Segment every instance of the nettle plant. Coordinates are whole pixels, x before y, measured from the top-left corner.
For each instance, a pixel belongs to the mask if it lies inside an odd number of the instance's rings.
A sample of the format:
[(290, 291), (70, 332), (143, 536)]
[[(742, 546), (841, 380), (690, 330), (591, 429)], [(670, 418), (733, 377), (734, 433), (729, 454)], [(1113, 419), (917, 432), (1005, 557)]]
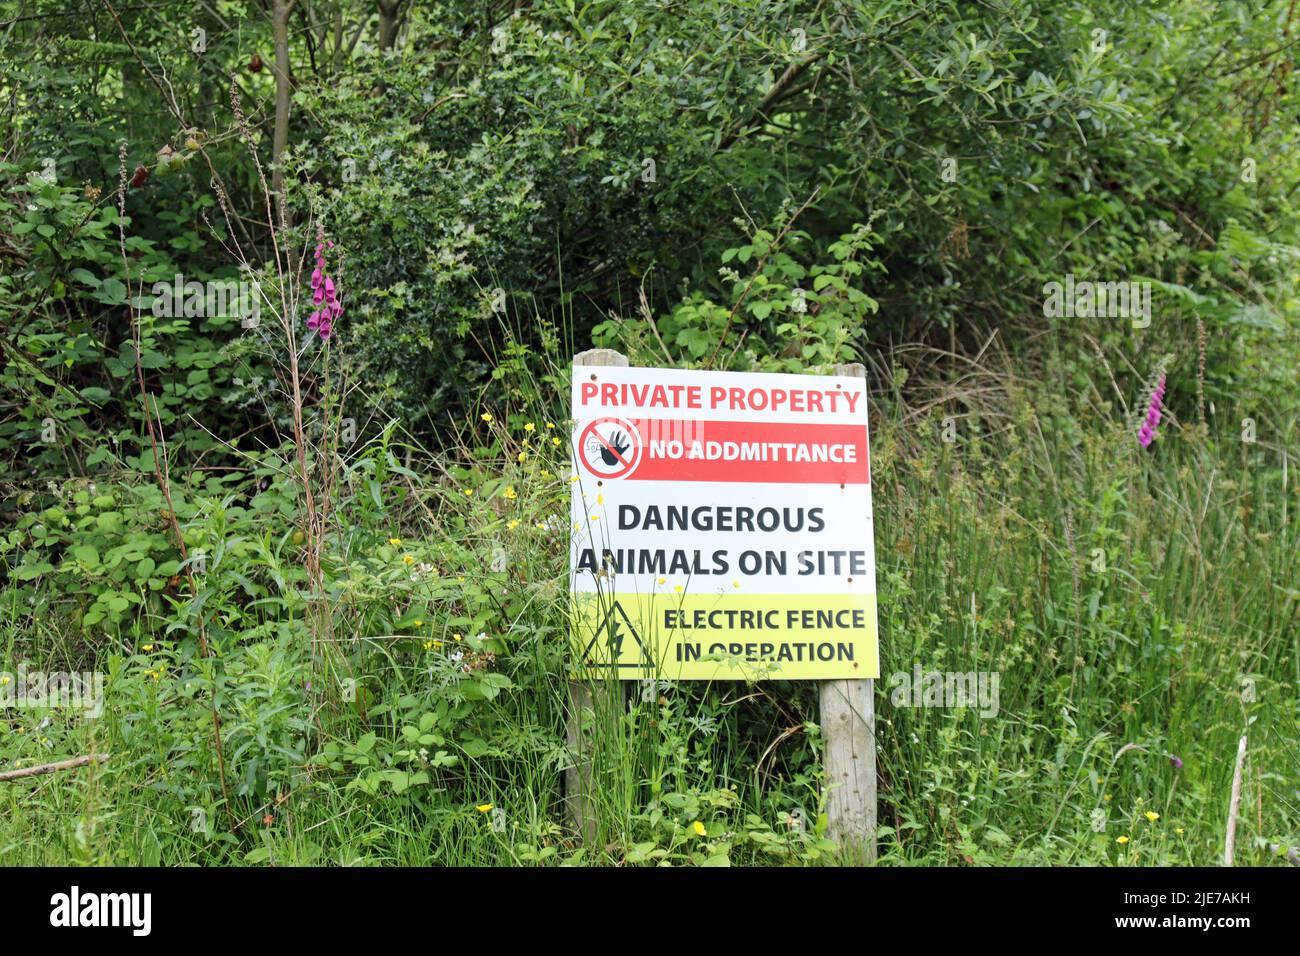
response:
[(866, 334), (866, 317), (878, 311), (878, 302), (862, 288), (868, 277), (885, 269), (871, 254), (876, 237), (869, 224), (859, 225), (811, 256), (804, 251), (814, 243), (808, 232), (791, 229), (788, 224), (771, 229), (752, 228), (745, 243), (722, 252), (719, 274), (728, 293), (725, 299), (698, 289), (688, 294), (668, 315), (655, 320), (645, 302), (638, 319), (611, 318), (593, 329), (593, 342), (659, 363), (666, 358), (669, 365), (786, 372), (815, 370), (854, 360), (856, 345)]

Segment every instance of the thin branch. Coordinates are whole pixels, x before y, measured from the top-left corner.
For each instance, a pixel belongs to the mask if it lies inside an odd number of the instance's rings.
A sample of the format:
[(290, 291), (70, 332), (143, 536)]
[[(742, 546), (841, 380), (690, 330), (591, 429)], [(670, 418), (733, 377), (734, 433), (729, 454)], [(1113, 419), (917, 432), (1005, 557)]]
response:
[(111, 756), (107, 753), (85, 755), (61, 761), (39, 765), (31, 767), (0, 772), (0, 782), (37, 776), (80, 767), (92, 763), (96, 764), (106, 762)]

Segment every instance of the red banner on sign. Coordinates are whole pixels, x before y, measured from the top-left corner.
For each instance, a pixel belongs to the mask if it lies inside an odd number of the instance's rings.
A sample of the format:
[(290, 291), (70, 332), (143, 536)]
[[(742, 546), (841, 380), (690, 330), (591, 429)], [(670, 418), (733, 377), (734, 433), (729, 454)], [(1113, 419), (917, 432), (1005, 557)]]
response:
[(641, 419), (631, 422), (637, 434), (628, 436), (636, 445), (614, 456), (607, 443), (597, 438), (596, 450), (604, 449), (619, 462), (638, 454), (636, 466), (621, 477), (637, 480), (797, 483), (814, 484), (868, 484), (870, 480), (866, 425)]

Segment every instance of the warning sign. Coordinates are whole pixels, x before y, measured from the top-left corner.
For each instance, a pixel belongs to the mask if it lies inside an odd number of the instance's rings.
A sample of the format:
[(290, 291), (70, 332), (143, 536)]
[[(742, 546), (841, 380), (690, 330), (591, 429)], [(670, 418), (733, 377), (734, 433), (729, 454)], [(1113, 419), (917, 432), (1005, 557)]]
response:
[(854, 377), (731, 373), (585, 366), (573, 381), (573, 462), (571, 582), (575, 670), (588, 675), (613, 674), (627, 678), (726, 679), (879, 677), (870, 468), (865, 381)]
[[(614, 600), (607, 607), (603, 618), (591, 630), (591, 635), (582, 654), (582, 666), (589, 669), (614, 668), (653, 671), (652, 651), (642, 642), (634, 624), (618, 601)], [(624, 653), (624, 642), (628, 642), (627, 653)]]
[(627, 478), (635, 469), (640, 460), (642, 443), (639, 431), (633, 424), (619, 418), (602, 418), (591, 422), (584, 428), (578, 443), (578, 456), (581, 466), (591, 475), (597, 478)]

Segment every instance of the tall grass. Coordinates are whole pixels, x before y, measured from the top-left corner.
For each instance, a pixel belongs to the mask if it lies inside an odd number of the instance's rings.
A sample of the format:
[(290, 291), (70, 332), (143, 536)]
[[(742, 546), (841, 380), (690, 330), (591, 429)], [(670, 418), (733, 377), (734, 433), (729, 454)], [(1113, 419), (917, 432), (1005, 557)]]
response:
[[(222, 713), (236, 830), (226, 827), (202, 719), (201, 668), (160, 618), (92, 652), (59, 602), (36, 608), (5, 591), (0, 630), (6, 670), (18, 661), (92, 665), (109, 674), (109, 708), (99, 721), (60, 712), (8, 711), (0, 720), (0, 767), (95, 751), (112, 752), (109, 763), (0, 786), (0, 863), (474, 864), (836, 861), (825, 841), (815, 687), (807, 682), (651, 684), (598, 688), (590, 719), (596, 839), (580, 846), (565, 814), (561, 783), (565, 767), (567, 494), (566, 357), (557, 337), (544, 355), (516, 346), (499, 358), (497, 388), (457, 429), (458, 440), (434, 456), (389, 431), (348, 457), (321, 558), (332, 633), (312, 639), (306, 582), (280, 508), (226, 506), (224, 535), (252, 541), (243, 565), (215, 571), (257, 580), (254, 589), (208, 583), (220, 675), (207, 678)], [(1166, 424), (1151, 450), (1142, 451), (1124, 409), (1053, 393), (991, 357), (903, 390), (877, 376), (872, 413), (882, 677), (876, 691), (882, 864), (1035, 863), (1213, 864), (1221, 857), (1236, 740), (1250, 739), (1237, 862), (1270, 862), (1267, 844), (1300, 844), (1297, 792), (1297, 579), (1296, 485), (1281, 446), (1241, 443), (1235, 429)], [(890, 676), (932, 671), (997, 673), (998, 713), (895, 703)], [(212, 524), (215, 512), (197, 492), (190, 520)], [(416, 742), (428, 713), (429, 743)]]

